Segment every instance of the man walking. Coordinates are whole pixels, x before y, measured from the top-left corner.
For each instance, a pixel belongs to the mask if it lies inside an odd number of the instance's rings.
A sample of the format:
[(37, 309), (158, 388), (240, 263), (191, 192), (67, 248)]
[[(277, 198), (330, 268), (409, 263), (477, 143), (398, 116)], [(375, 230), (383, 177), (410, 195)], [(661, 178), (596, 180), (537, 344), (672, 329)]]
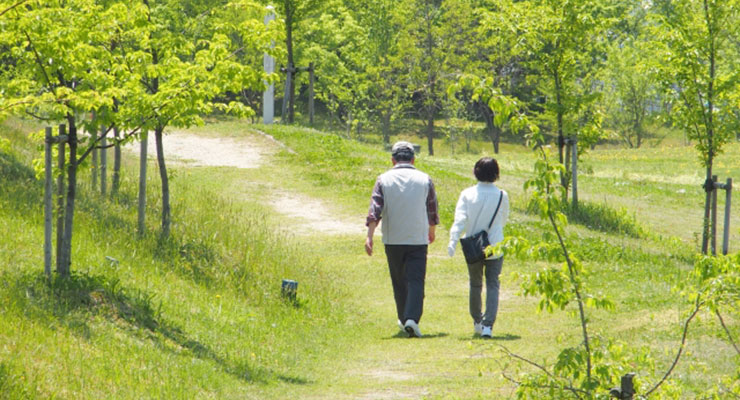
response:
[(381, 231), (389, 268), (396, 306), (399, 326), (407, 332), (410, 337), (422, 337), (418, 322), (422, 316), (428, 244), (435, 240), (435, 228), (439, 221), (437, 210), (437, 199), (433, 184), (429, 176), (414, 167), (415, 155), (413, 145), (403, 140), (394, 144), (392, 148), (392, 168), (378, 177), (373, 190), (366, 224), (368, 228), (365, 246), (366, 252), (371, 256), (373, 252), (373, 235), (378, 224), (382, 218)]

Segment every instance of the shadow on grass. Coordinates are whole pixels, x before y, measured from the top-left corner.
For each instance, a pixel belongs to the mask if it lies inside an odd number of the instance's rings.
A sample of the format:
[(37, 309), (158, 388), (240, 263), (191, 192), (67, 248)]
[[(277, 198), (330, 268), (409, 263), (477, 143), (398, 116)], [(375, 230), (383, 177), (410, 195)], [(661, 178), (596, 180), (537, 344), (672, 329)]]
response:
[(406, 332), (402, 331), (398, 331), (395, 335), (387, 337), (382, 338), (382, 340), (403, 339), (422, 339), (420, 340), (429, 339), (440, 338), (449, 336), (448, 333), (441, 332), (429, 334), (423, 334), (421, 338), (411, 338)]
[(89, 340), (91, 336), (91, 330), (88, 324), (92, 317), (102, 317), (132, 335), (144, 336), (160, 350), (181, 354), (173, 345), (191, 352), (195, 357), (215, 363), (225, 372), (245, 382), (268, 383), (271, 377), (284, 382), (295, 384), (310, 384), (304, 378), (282, 375), (249, 363), (243, 360), (229, 360), (219, 355), (208, 346), (191, 338), (178, 327), (164, 319), (161, 314), (161, 303), (155, 306), (154, 299), (155, 295), (136, 289), (124, 288), (119, 279), (74, 272), (69, 278), (63, 278), (55, 275), (48, 280), (43, 273), (10, 274), (0, 274), (0, 280), (9, 283), (5, 288), (0, 287), (0, 291), (9, 289), (11, 304), (15, 304), (25, 316), (41, 320), (56, 320), (76, 334)]
[(152, 253), (156, 259), (168, 265), (181, 276), (191, 280), (205, 287), (213, 287), (219, 280), (219, 271), (215, 268), (219, 263), (219, 255), (211, 242), (201, 237), (193, 237), (185, 238), (178, 235), (171, 235), (166, 238), (159, 236), (153, 241)]
[(96, 221), (107, 229), (113, 229), (117, 231), (124, 232), (129, 236), (136, 234), (135, 226), (133, 222), (120, 216), (122, 213), (118, 211), (119, 206), (114, 206), (114, 202), (118, 202), (122, 198), (127, 197), (119, 192), (115, 197), (111, 198), (98, 195), (91, 195), (96, 192), (83, 191), (78, 188), (78, 195), (76, 208), (76, 212), (84, 212), (90, 214)]
[(491, 340), (504, 341), (509, 341), (520, 340), (522, 336), (506, 333), (508, 334), (504, 334), (496, 335), (492, 336)]
[(472, 340), (481, 341), (490, 341), (488, 340), (497, 341), (509, 341), (520, 340), (522, 336), (508, 333), (503, 334), (494, 335), (490, 338), (484, 338), (478, 334), (472, 335), (468, 337), (462, 337), (458, 339), (461, 341), (468, 341)]
[(0, 174), (3, 180), (3, 190), (0, 190), (0, 200), (7, 209), (12, 212), (22, 216), (32, 215), (42, 209), (43, 189), (43, 182), (36, 180), (34, 170), (21, 162), (11, 155), (0, 152)]

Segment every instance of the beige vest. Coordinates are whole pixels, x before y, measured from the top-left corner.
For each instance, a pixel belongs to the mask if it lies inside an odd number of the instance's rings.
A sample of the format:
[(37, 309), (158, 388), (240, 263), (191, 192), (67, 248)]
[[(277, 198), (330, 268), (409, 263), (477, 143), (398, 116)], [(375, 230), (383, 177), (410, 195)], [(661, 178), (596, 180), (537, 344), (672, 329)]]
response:
[(384, 244), (397, 245), (427, 245), (429, 228), (426, 202), (430, 187), (430, 179), (428, 175), (416, 169), (410, 164), (397, 164), (394, 168), (384, 173), (380, 177), (384, 201), (381, 217), (381, 224), (382, 240)]

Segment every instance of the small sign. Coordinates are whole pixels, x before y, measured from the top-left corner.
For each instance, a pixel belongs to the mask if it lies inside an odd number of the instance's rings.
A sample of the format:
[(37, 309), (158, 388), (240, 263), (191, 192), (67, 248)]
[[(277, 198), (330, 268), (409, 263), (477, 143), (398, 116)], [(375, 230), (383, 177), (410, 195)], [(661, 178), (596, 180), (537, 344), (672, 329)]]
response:
[(291, 300), (296, 300), (298, 282), (293, 280), (283, 279), (282, 282), (282, 288), (281, 290), (282, 296), (287, 298)]

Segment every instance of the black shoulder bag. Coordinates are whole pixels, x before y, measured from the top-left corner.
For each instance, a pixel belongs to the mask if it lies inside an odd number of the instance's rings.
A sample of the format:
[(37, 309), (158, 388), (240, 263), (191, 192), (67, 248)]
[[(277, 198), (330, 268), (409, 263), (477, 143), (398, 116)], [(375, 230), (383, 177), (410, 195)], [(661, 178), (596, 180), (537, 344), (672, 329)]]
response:
[(486, 258), (484, 251), (484, 249), (490, 245), (487, 232), (491, 227), (499, 210), (503, 196), (503, 192), (502, 190), (496, 209), (487, 229), (482, 230), (473, 235), (462, 238), (460, 240), (461, 247), (467, 263), (472, 264), (482, 261)]

